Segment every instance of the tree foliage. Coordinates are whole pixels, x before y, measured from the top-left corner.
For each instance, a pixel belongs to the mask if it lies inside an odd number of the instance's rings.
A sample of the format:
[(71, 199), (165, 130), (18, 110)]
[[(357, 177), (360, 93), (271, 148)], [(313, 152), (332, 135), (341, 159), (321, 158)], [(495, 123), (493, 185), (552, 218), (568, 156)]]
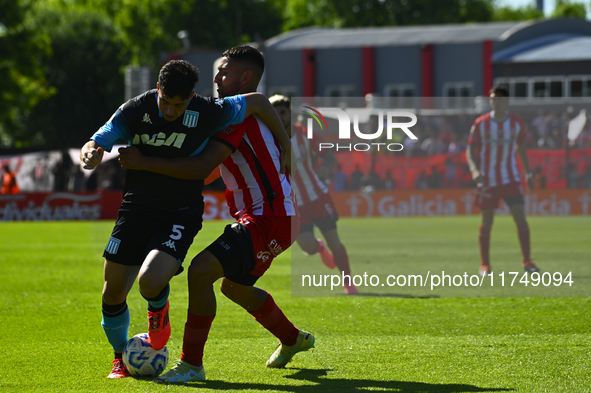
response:
[(39, 57), (50, 55), (51, 50), (49, 37), (26, 23), (30, 10), (30, 4), (17, 0), (2, 0), (0, 4), (0, 146), (14, 145), (18, 138), (24, 131), (23, 120), (27, 115), (28, 111), (36, 105), (40, 100), (51, 96), (55, 90), (48, 85), (44, 74), (44, 70), (38, 61)]
[(129, 56), (119, 30), (106, 16), (81, 7), (72, 7), (64, 9), (41, 4), (36, 10), (34, 29), (46, 31), (52, 40), (53, 55), (41, 57), (40, 61), (46, 72), (47, 82), (57, 90), (54, 95), (39, 102), (31, 112), (26, 121), (27, 131), (26, 136), (37, 145), (52, 147), (80, 146), (106, 121), (122, 102), (124, 95), (124, 82), (121, 68), (129, 62)]
[(555, 10), (552, 14), (552, 17), (564, 17), (585, 19), (587, 14), (586, 9), (585, 3), (580, 2), (576, 2), (561, 0), (556, 0)]
[(18, 2), (23, 0), (8, 0), (0, 3), (0, 77), (8, 75), (0, 80), (0, 145), (17, 147), (36, 146), (54, 147), (79, 146), (99, 127), (105, 122), (124, 99), (124, 66), (128, 64), (149, 66), (157, 70), (163, 64), (163, 54), (181, 49), (182, 43), (176, 34), (181, 30), (187, 30), (193, 46), (222, 49), (260, 37), (268, 38), (281, 32), (281, 11), (276, 2), (260, 0), (155, 0), (151, 1), (129, 0), (120, 1), (102, 0), (47, 0), (27, 4)]
[(202, 48), (221, 49), (262, 38), (269, 38), (281, 32), (282, 19), (280, 2), (276, 0), (155, 0), (148, 1), (132, 0), (117, 2), (109, 0), (48, 0), (61, 3), (75, 3), (105, 14), (120, 28), (132, 58), (131, 63), (135, 65), (146, 65), (157, 69), (161, 64), (162, 54), (178, 50), (184, 46), (178, 36), (179, 31), (186, 31), (192, 46)]
[(494, 10), (492, 21), (521, 21), (544, 18), (543, 12), (539, 10), (533, 5), (529, 5), (521, 8), (505, 7), (501, 7)]
[(481, 22), (490, 21), (493, 13), (493, 0), (367, 0), (363, 1), (355, 0), (288, 0), (284, 10), (284, 31), (302, 27), (311, 26), (348, 27), (381, 26), (396, 26), (430, 24)]

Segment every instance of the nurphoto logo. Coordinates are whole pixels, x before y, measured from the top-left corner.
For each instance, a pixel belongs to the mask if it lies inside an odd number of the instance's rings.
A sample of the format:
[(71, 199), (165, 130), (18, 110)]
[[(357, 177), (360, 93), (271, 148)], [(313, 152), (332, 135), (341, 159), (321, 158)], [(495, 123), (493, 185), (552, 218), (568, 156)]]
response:
[[(337, 108), (322, 108), (321, 110), (308, 106), (302, 106), (302, 113), (308, 115), (306, 127), (307, 129), (307, 138), (312, 140), (314, 133), (314, 119), (320, 130), (328, 130), (328, 125), (325, 117), (336, 118), (338, 122), (338, 140), (349, 143), (336, 143), (322, 142), (318, 144), (319, 151), (325, 150), (346, 151), (364, 151), (386, 149), (390, 151), (399, 151), (403, 150), (403, 144), (395, 142), (369, 142), (351, 143), (351, 140), (355, 137), (367, 141), (383, 140), (382, 135), (385, 131), (387, 140), (392, 141), (392, 134), (394, 129), (401, 129), (410, 139), (417, 140), (417, 136), (409, 129), (417, 124), (417, 118), (414, 113), (407, 111), (399, 110), (377, 111), (377, 131), (366, 133), (361, 131), (359, 125), (359, 113), (354, 113), (352, 119), (345, 110)], [(351, 129), (353, 129), (354, 136), (352, 136)], [(409, 119), (405, 121), (400, 121), (404, 119)]]

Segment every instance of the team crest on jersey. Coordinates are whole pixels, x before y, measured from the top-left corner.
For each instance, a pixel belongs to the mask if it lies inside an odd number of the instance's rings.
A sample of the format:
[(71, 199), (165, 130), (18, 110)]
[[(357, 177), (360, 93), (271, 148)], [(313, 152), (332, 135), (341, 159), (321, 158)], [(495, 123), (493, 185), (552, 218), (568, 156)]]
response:
[(199, 112), (194, 111), (186, 110), (184, 116), (183, 123), (186, 127), (193, 128), (197, 126), (199, 116)]
[(146, 122), (152, 124), (153, 124), (148, 113), (145, 113), (143, 117), (143, 118), (142, 122)]

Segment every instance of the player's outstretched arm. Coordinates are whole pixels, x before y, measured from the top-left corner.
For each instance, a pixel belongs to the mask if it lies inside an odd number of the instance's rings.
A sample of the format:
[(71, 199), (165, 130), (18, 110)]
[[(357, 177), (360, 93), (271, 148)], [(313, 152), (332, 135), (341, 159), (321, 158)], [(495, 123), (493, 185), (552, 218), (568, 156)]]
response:
[(125, 147), (119, 149), (118, 159), (123, 169), (143, 170), (157, 173), (181, 179), (189, 180), (206, 179), (212, 171), (220, 165), (233, 152), (228, 146), (214, 140), (210, 140), (204, 150), (198, 156), (190, 157), (167, 158), (155, 157), (150, 157), (142, 155), (138, 148), (134, 146)]
[[(484, 180), (483, 176), (480, 172), (476, 163), (476, 158), (474, 149), (474, 145), (468, 144), (466, 151), (466, 158), (469, 169), (471, 173), (472, 180), (477, 184), (482, 183)], [(475, 127), (473, 126), (470, 131), (471, 137), (475, 131)]]
[(328, 150), (323, 154), (320, 157), (322, 164), (316, 171), (317, 174), (320, 179), (325, 180), (329, 179), (333, 169), (335, 168), (338, 163), (338, 160), (334, 154), (334, 153)]
[(247, 105), (245, 117), (255, 114), (266, 124), (278, 140), (281, 145), (283, 150), (282, 155), (282, 168), (287, 167), (291, 174), (291, 141), (285, 130), (281, 121), (274, 107), (272, 106), (267, 97), (260, 93), (248, 93), (243, 95), (246, 101)]
[(526, 148), (524, 143), (517, 143), (517, 153), (519, 157), (526, 175), (528, 188), (529, 190), (533, 190), (535, 183), (532, 172), (530, 166)]
[(104, 154), (104, 150), (96, 141), (92, 140), (84, 145), (81, 149), (80, 154), (80, 159), (83, 165), (83, 168), (90, 170), (95, 168), (102, 160)]

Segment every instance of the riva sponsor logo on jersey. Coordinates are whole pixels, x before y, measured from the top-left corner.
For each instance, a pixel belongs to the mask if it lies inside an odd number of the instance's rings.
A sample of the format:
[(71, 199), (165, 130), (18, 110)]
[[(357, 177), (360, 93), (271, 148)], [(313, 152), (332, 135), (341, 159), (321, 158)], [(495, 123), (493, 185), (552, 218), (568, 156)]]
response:
[[(303, 113), (310, 116), (307, 120), (307, 139), (313, 139), (313, 117), (322, 130), (325, 128), (328, 130), (328, 125), (324, 116), (338, 119), (339, 129), (339, 140), (342, 142), (349, 142), (352, 138), (351, 127), (356, 137), (368, 141), (367, 143), (319, 143), (319, 150), (352, 151), (386, 150), (395, 152), (403, 150), (403, 145), (399, 143), (371, 142), (369, 141), (380, 139), (384, 130), (384, 122), (386, 125), (386, 134), (387, 140), (392, 140), (392, 133), (394, 129), (401, 129), (410, 139), (417, 140), (417, 136), (409, 129), (417, 123), (417, 117), (413, 112), (399, 110), (381, 111), (377, 112), (378, 120), (378, 126), (376, 131), (372, 133), (365, 133), (360, 131), (358, 114), (353, 114), (352, 121), (348, 113), (341, 109), (337, 108), (323, 108), (322, 111), (316, 109), (308, 106), (303, 106)], [(408, 121), (400, 122), (400, 120), (405, 118), (410, 120)], [(385, 121), (381, 120), (385, 117)]]
[(186, 133), (173, 133), (168, 136), (164, 133), (159, 133), (154, 135), (144, 134), (140, 135), (138, 134), (135, 135), (132, 144), (135, 145), (141, 144), (157, 146), (172, 146), (180, 149), (186, 137)]
[(187, 110), (186, 109), (183, 120), (183, 125), (187, 126), (185, 127), (193, 128), (197, 126), (199, 116), (199, 112)]

